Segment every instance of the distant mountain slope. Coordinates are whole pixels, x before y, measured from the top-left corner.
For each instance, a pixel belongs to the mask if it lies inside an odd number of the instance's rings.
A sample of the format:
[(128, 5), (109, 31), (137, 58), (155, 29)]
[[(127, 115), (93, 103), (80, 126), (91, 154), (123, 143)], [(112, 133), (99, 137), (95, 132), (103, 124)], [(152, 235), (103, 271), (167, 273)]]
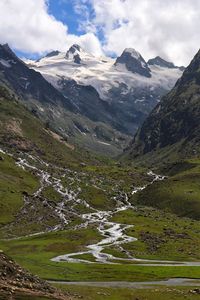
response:
[(162, 67), (164, 67), (172, 69), (179, 69), (183, 71), (185, 70), (185, 67), (182, 66), (182, 67), (175, 66), (172, 62), (168, 62), (160, 57), (158, 56), (156, 57), (148, 60), (148, 65), (156, 65)]
[[(0, 46), (0, 81), (1, 85), (8, 87), (19, 99), (23, 104), (54, 131), (76, 147), (81, 147), (102, 154), (114, 156), (120, 154), (127, 145), (140, 124), (157, 103), (162, 95), (166, 93), (183, 71), (176, 67), (171, 68), (154, 65), (150, 67), (138, 52), (132, 49), (126, 49), (116, 61), (109, 58), (97, 58), (87, 53), (77, 45), (73, 45), (66, 53), (54, 51), (46, 55), (46, 57), (27, 65), (14, 54), (7, 44)], [(150, 72), (146, 75), (141, 72)]]
[[(110, 114), (106, 112), (106, 103), (100, 99), (98, 94), (93, 87), (83, 87), (79, 86), (74, 82), (70, 82), (67, 86), (63, 86), (65, 93), (64, 95), (56, 89), (38, 72), (31, 69), (12, 52), (8, 45), (0, 45), (0, 84), (10, 89), (24, 105), (45, 123), (54, 131), (61, 135), (64, 139), (78, 147), (80, 146), (86, 149), (109, 155), (116, 155), (120, 153), (130, 138), (113, 128), (109, 123), (109, 118)], [(82, 102), (82, 106), (78, 107), (75, 100), (77, 96)], [(97, 114), (92, 110), (91, 103), (95, 104), (96, 110), (101, 113)], [(47, 57), (57, 54), (56, 51)], [(79, 109), (82, 108), (82, 113)]]
[(162, 99), (138, 131), (131, 145), (127, 150), (130, 157), (137, 157), (146, 154), (152, 155), (154, 157), (162, 154), (165, 160), (170, 157), (174, 159), (181, 158), (199, 156), (200, 152), (200, 50), (194, 58), (188, 68), (184, 71), (183, 75), (169, 94)]
[(81, 157), (79, 150), (73, 150), (73, 145), (68, 144), (64, 139), (50, 130), (47, 126), (32, 113), (27, 110), (12, 94), (9, 90), (1, 86), (0, 87), (0, 148), (7, 149), (11, 152), (21, 151), (29, 154), (38, 155), (43, 159), (59, 165), (76, 165), (86, 161), (87, 154), (83, 150)]
[(61, 104), (69, 110), (73, 110), (74, 108), (72, 104), (68, 98), (64, 98), (62, 94), (60, 93), (50, 84), (42, 77), (40, 73), (28, 68), (25, 63), (16, 56), (12, 51), (7, 44), (3, 45), (0, 45), (0, 81), (6, 84), (6, 83), (20, 96), (26, 101), (37, 101), (39, 106), (39, 103), (46, 105), (59, 105)]
[(38, 71), (56, 88), (65, 96), (69, 97), (75, 105), (80, 114), (84, 115), (93, 120), (94, 118), (105, 123), (126, 134), (133, 136), (139, 126), (159, 101), (162, 95), (166, 94), (174, 85), (177, 80), (182, 74), (182, 69), (175, 67), (168, 67), (170, 63), (166, 62), (161, 65), (155, 63), (148, 64), (140, 54), (135, 49), (125, 49), (120, 57), (116, 59), (105, 57), (96, 57), (86, 52), (78, 45), (73, 45), (65, 54), (57, 51), (52, 52), (45, 57), (36, 62), (27, 63), (33, 68)]

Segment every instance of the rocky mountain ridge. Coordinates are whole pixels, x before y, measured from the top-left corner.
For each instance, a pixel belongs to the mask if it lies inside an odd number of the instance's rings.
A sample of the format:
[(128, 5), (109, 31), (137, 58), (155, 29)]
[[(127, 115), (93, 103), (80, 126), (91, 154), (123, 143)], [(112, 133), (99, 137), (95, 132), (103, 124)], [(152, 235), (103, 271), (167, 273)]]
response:
[[(178, 68), (171, 68), (155, 65), (149, 66), (139, 53), (133, 49), (125, 49), (121, 57), (116, 60), (104, 57), (97, 58), (86, 52), (79, 45), (73, 45), (65, 54), (55, 50), (42, 58), (30, 64), (26, 64), (14, 54), (8, 45), (0, 45), (0, 83), (12, 90), (23, 104), (46, 124), (51, 129), (64, 138), (70, 144), (107, 155), (118, 155), (128, 143), (138, 127), (148, 114), (160, 100), (161, 95), (165, 94), (183, 72)], [(142, 72), (148, 72), (148, 77), (146, 73), (142, 75)]]
[[(96, 57), (85, 51), (78, 45), (72, 45), (67, 53), (55, 52), (55, 55), (48, 55), (36, 62), (32, 62), (31, 67), (42, 74), (47, 81), (48, 81), (66, 97), (70, 89), (70, 97), (75, 104), (80, 113), (90, 118), (95, 118), (113, 127), (123, 133), (133, 136), (139, 126), (150, 112), (160, 100), (161, 96), (170, 90), (182, 73), (182, 69), (177, 67), (169, 68), (170, 63), (166, 62), (161, 65), (155, 64), (151, 65), (146, 62), (140, 53), (133, 49), (129, 48), (125, 49), (121, 56), (116, 59), (107, 57)], [(103, 101), (104, 105), (100, 107), (97, 103), (99, 102), (98, 97)]]
[(194, 157), (199, 155), (200, 135), (199, 137), (200, 123), (200, 63), (200, 51), (199, 51), (172, 90), (169, 94), (165, 96), (152, 112), (138, 131), (133, 141), (128, 150), (132, 157), (136, 157), (150, 153), (154, 156), (160, 152), (164, 153), (166, 150), (166, 157), (168, 157), (167, 151), (172, 152), (173, 156), (177, 158), (181, 158)]
[[(66, 93), (62, 93), (56, 89), (38, 72), (30, 68), (12, 52), (8, 45), (0, 45), (0, 85), (6, 87), (32, 112), (45, 123), (48, 127), (63, 137), (64, 139), (78, 147), (80, 146), (93, 151), (110, 155), (115, 155), (120, 152), (129, 139), (129, 137), (119, 131), (109, 124), (110, 115), (104, 101), (99, 98), (98, 94), (94, 88), (90, 87), (78, 86), (75, 81), (68, 82), (67, 86), (62, 86)], [(100, 113), (93, 112), (90, 102), (95, 103), (96, 110)], [(54, 52), (47, 56), (50, 58), (58, 53)], [(79, 99), (79, 107), (77, 106), (76, 99)], [(62, 82), (62, 78), (58, 79)]]

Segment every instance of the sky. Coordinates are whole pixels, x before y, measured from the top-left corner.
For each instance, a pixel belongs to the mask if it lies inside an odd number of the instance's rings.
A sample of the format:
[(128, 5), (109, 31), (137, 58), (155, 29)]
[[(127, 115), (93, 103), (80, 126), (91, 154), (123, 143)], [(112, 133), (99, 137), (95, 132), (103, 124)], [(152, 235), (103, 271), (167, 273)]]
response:
[(87, 51), (97, 56), (103, 55), (116, 56), (120, 55), (125, 48), (133, 48), (140, 52), (146, 60), (154, 57), (158, 55), (167, 60), (173, 62), (177, 65), (188, 65), (191, 60), (200, 47), (200, 36), (199, 32), (200, 24), (200, 0), (153, 0), (0, 0), (0, 44), (8, 43), (20, 57), (36, 58), (54, 50), (67, 51), (70, 46), (75, 43), (78, 44)]

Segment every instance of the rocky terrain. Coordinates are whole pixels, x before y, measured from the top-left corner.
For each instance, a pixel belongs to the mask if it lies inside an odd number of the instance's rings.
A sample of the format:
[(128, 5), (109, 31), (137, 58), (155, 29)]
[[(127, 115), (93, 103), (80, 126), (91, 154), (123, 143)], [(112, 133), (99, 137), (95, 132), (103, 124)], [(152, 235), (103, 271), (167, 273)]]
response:
[(138, 197), (137, 201), (142, 204), (164, 209), (174, 212), (180, 216), (185, 216), (194, 218), (199, 220), (200, 214), (200, 209), (199, 178), (199, 170), (200, 128), (200, 59), (200, 52), (198, 52), (185, 70), (173, 89), (167, 94), (155, 108), (137, 132), (131, 144), (125, 151), (125, 157), (130, 160), (134, 159), (141, 165), (158, 168), (170, 176), (164, 184), (160, 182), (137, 195)]
[[(36, 72), (30, 69), (22, 62), (14, 63), (7, 58), (3, 63), (2, 71), (3, 84), (0, 88), (0, 188), (1, 192), (0, 205), (0, 230), (1, 248), (5, 251), (0, 256), (2, 260), (2, 269), (0, 281), (3, 297), (16, 297), (14, 295), (47, 296), (53, 299), (70, 299), (70, 295), (64, 296), (45, 282), (25, 271), (4, 254), (10, 255), (22, 266), (44, 279), (53, 280), (58, 283), (80, 281), (125, 281), (125, 288), (128, 281), (161, 280), (172, 278), (199, 278), (200, 242), (199, 219), (199, 184), (200, 165), (195, 153), (191, 159), (173, 163), (166, 160), (164, 166), (154, 164), (146, 165), (144, 159), (141, 164), (134, 160), (130, 148), (127, 152), (130, 164), (123, 157), (117, 161), (104, 157), (99, 157), (79, 148), (76, 143), (72, 143), (73, 139), (65, 138), (37, 113), (24, 105), (29, 97), (16, 96), (19, 83), (11, 88), (5, 78), (10, 78), (12, 72), (7, 72), (5, 68), (9, 69), (11, 64), (19, 64), (19, 68), (13, 69), (17, 73), (22, 71), (21, 63), (24, 67), (23, 72)], [(147, 64), (137, 52), (128, 49), (112, 68), (121, 69), (127, 60), (137, 61), (128, 72), (134, 77), (140, 68), (140, 75), (149, 81), (154, 75), (151, 65), (181, 71), (178, 67), (173, 66), (160, 58), (156, 58)], [(183, 90), (190, 95), (191, 87), (198, 90), (198, 54), (190, 67), (186, 70), (172, 92), (159, 102), (160, 112), (171, 95), (180, 95), (182, 100), (187, 99), (181, 94)], [(166, 135), (172, 145), (173, 139), (182, 137), (181, 123), (185, 133), (190, 133), (193, 127), (186, 131), (188, 123), (177, 114), (179, 132), (173, 135), (169, 125), (175, 126), (175, 117), (168, 119), (174, 122), (167, 123), (170, 135)], [(66, 55), (66, 60), (74, 60), (73, 64), (81, 65), (82, 59), (76, 55), (81, 49), (72, 47)], [(192, 95), (192, 102), (178, 107), (183, 117), (181, 109), (185, 107), (194, 113), (192, 124), (199, 120), (191, 106), (199, 101)], [(199, 294), (199, 289), (192, 289), (179, 295)], [(52, 59), (62, 54), (55, 52), (48, 55), (46, 59)], [(75, 90), (79, 85), (81, 93), (83, 87), (88, 93), (88, 88), (84, 85), (80, 88), (80, 84), (73, 82)], [(152, 141), (162, 126), (147, 138)], [(73, 118), (77, 112), (70, 111), (75, 127), (80, 128)], [(94, 87), (90, 88), (91, 95), (98, 95)], [(162, 138), (159, 145), (163, 148), (166, 141)], [(15, 59), (12, 52), (6, 48), (6, 55), (11, 55)], [(56, 91), (60, 97), (65, 97), (61, 91)], [(184, 286), (188, 279), (179, 280)], [(104, 135), (99, 127), (96, 131)], [(167, 120), (164, 114), (161, 122)], [(174, 96), (172, 104), (177, 103)], [(69, 85), (65, 90), (71, 90)], [(45, 102), (44, 107), (49, 107)], [(54, 92), (55, 87), (51, 86)]]
[(187, 67), (179, 65), (188, 63), (200, 37), (198, 31), (199, 14), (194, 1), (164, 1), (98, 0), (28, 0), (0, 0), (0, 215), (0, 300), (184, 300), (200, 300), (200, 49)]
[(44, 77), (49, 82), (66, 97), (72, 100), (80, 114), (85, 116), (94, 121), (101, 121), (122, 133), (132, 136), (149, 113), (160, 100), (161, 96), (170, 90), (182, 73), (183, 69), (176, 66), (162, 59), (154, 59), (147, 63), (139, 52), (133, 49), (125, 49), (120, 57), (115, 59), (104, 57), (96, 57), (85, 51), (78, 45), (73, 45), (65, 54), (58, 51), (54, 51), (46, 56), (36, 61), (29, 62), (28, 66), (41, 73)]
[(138, 131), (133, 141), (127, 151), (132, 158), (141, 156), (145, 154), (154, 157), (164, 157), (171, 160), (175, 160), (193, 157), (198, 157), (199, 153), (199, 144), (200, 138), (199, 134), (200, 114), (199, 96), (200, 90), (200, 74), (199, 70), (200, 66), (200, 52), (198, 52), (172, 90), (167, 96), (163, 97), (160, 103), (155, 108)]
[[(90, 87), (83, 87), (78, 85), (72, 81), (66, 88), (67, 91), (64, 95), (56, 89), (39, 73), (28, 67), (22, 60), (17, 57), (7, 44), (5, 45), (0, 45), (0, 85), (6, 88), (20, 102), (31, 112), (45, 124), (45, 126), (54, 131), (70, 144), (70, 143), (82, 148), (92, 150), (95, 152), (104, 153), (111, 155), (115, 155), (122, 151), (123, 148), (130, 138), (125, 134), (114, 128), (107, 121), (110, 115), (105, 110), (105, 103), (100, 98), (94, 88)], [(77, 107), (75, 93), (81, 99), (84, 110), (90, 113), (83, 114)], [(100, 115), (106, 115), (105, 123), (101, 118), (91, 111), (91, 105), (95, 98), (95, 107)]]
[(33, 275), (22, 268), (9, 257), (0, 250), (0, 299), (4, 300), (15, 299), (21, 299), (18, 297), (30, 297), (26, 299), (31, 299), (35, 297), (46, 297), (47, 299), (62, 300), (68, 300), (73, 299), (69, 295), (65, 295), (45, 281), (40, 279), (39, 277)]

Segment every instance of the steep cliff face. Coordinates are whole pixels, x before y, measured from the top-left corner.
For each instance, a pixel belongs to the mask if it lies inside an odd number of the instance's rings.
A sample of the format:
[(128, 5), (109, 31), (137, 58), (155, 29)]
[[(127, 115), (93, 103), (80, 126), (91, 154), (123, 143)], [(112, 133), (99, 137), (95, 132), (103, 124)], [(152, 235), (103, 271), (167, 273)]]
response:
[(155, 108), (139, 130), (135, 136), (133, 141), (126, 151), (132, 157), (137, 157), (152, 152), (160, 150), (164, 151), (166, 148), (175, 147), (179, 156), (185, 157), (199, 154), (200, 150), (200, 70), (200, 50), (194, 58), (188, 68), (184, 71), (183, 75), (172, 90), (167, 96), (163, 97), (160, 103)]

